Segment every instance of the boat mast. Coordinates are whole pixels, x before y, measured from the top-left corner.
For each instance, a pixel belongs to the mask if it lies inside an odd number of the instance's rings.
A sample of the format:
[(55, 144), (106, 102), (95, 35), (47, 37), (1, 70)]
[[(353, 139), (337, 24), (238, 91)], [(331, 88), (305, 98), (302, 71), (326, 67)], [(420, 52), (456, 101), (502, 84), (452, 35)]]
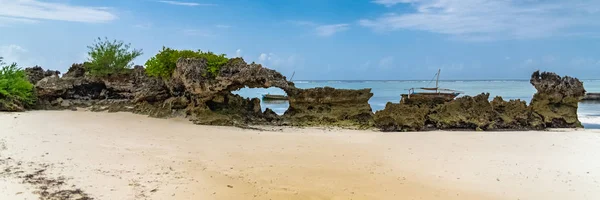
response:
[(295, 71), (294, 71), (289, 81), (291, 82), (292, 81), (295, 74)]
[(438, 69), (437, 77), (436, 82), (436, 93), (439, 93), (439, 86), (437, 85), (439, 85), (438, 81), (439, 83), (439, 78), (441, 69)]

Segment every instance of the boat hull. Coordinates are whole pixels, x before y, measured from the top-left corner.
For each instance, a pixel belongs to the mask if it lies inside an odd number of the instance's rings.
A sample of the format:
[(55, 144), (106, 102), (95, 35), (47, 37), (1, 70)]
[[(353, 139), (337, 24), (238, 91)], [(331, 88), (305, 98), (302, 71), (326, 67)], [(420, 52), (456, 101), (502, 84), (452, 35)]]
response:
[(262, 99), (266, 101), (273, 100), (288, 100), (288, 97), (284, 95), (263, 95), (263, 98)]
[(427, 100), (438, 99), (446, 101), (451, 101), (455, 99), (460, 93), (414, 93), (409, 95), (407, 94), (402, 94), (402, 100), (400, 101), (404, 101), (405, 99), (418, 100)]

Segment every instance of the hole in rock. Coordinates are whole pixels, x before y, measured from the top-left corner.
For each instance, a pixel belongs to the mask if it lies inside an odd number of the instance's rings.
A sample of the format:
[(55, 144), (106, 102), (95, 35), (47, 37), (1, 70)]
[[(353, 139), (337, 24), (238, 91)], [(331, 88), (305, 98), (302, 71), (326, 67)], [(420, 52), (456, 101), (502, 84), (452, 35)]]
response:
[(268, 108), (269, 108), (279, 115), (283, 115), (289, 107), (289, 100), (279, 99), (282, 97), (287, 97), (287, 94), (282, 89), (273, 87), (269, 88), (248, 88), (246, 87), (233, 92), (231, 93), (239, 95), (245, 98), (260, 98), (261, 108), (263, 112)]

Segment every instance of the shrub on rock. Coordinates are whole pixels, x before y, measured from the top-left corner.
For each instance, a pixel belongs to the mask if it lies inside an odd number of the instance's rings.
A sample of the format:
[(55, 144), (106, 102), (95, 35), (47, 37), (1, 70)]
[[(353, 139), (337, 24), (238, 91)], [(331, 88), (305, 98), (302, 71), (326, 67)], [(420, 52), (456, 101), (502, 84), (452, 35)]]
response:
[(85, 64), (85, 67), (91, 76), (104, 76), (114, 74), (119, 74), (127, 72), (133, 65), (132, 61), (143, 53), (141, 49), (134, 49), (130, 50), (130, 44), (126, 44), (122, 41), (115, 40), (111, 41), (106, 38), (103, 40), (99, 37), (95, 44), (88, 46), (89, 52), (88, 51), (89, 59)]
[(145, 65), (148, 75), (156, 77), (169, 78), (172, 74), (176, 68), (177, 61), (181, 58), (201, 58), (206, 59), (207, 63), (206, 70), (206, 74), (201, 75), (207, 77), (217, 77), (221, 67), (225, 65), (229, 60), (225, 54), (216, 54), (210, 51), (204, 52), (200, 50), (196, 51), (188, 50), (177, 50), (165, 47), (163, 49), (156, 55), (148, 60)]
[(33, 92), (33, 85), (29, 81), (24, 70), (18, 68), (16, 62), (6, 66), (1, 57), (0, 56), (0, 111), (24, 111), (26, 107), (30, 106), (34, 103), (35, 99)]

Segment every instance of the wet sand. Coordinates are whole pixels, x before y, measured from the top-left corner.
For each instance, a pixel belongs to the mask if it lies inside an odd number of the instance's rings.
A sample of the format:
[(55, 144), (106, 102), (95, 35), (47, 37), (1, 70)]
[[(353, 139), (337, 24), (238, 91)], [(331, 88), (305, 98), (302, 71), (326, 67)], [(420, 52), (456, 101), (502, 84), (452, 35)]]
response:
[(66, 195), (68, 199), (87, 197), (98, 199), (269, 199), (352, 199), (356, 200), (387, 199), (478, 199), (600, 199), (600, 132), (590, 130), (545, 132), (458, 132), (382, 133), (378, 132), (311, 128), (276, 128), (272, 131), (245, 130), (231, 127), (198, 126), (183, 120), (155, 119), (127, 113), (104, 113), (61, 111), (37, 111), (24, 113), (0, 113), (0, 199), (50, 199), (50, 195)]

